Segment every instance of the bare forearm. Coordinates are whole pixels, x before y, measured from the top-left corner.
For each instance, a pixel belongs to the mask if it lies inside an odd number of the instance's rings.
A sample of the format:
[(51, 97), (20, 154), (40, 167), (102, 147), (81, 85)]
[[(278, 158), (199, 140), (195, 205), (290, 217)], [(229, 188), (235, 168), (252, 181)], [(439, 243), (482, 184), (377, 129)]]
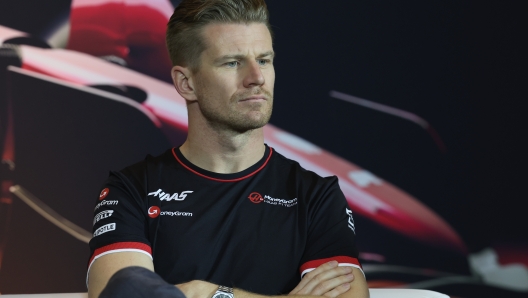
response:
[[(323, 297), (326, 298), (326, 296), (302, 295), (288, 295), (268, 296), (249, 292), (239, 289), (234, 288), (234, 298), (268, 298), (272, 297), (277, 298), (319, 298)], [(339, 298), (368, 298), (369, 296), (367, 287), (358, 287), (360, 286), (349, 289), (349, 291), (339, 296)]]
[[(278, 296), (270, 296), (248, 292), (244, 290), (235, 288), (233, 292), (235, 298), (265, 298), (272, 297), (276, 298), (280, 297), (289, 298), (369, 298), (368, 286), (363, 274), (359, 269), (351, 267), (344, 268), (342, 267), (336, 267), (337, 263), (330, 262), (322, 265), (315, 270), (307, 274), (295, 289), (288, 295)], [(218, 288), (218, 285), (204, 281), (195, 280), (185, 283), (176, 285), (185, 295), (188, 298), (208, 298), (212, 297)], [(352, 274), (353, 278), (349, 278)]]
[(367, 283), (364, 275), (363, 272), (356, 268), (353, 268), (354, 280), (354, 281), (350, 283), (350, 289), (346, 292), (338, 296), (337, 298), (368, 298), (370, 297)]
[(286, 296), (288, 295), (269, 296), (258, 294), (253, 293), (238, 289), (235, 288), (233, 292), (234, 292), (234, 297), (237, 298), (267, 298), (272, 297), (277, 298), (281, 297), (288, 298), (320, 298), (323, 296), (303, 295), (296, 295)]
[[(195, 280), (187, 283), (175, 285), (184, 293), (187, 298), (207, 298), (212, 297), (218, 287), (218, 285), (203, 281), (199, 281)], [(308, 295), (282, 295), (270, 296), (258, 294), (235, 288), (233, 292), (235, 298), (268, 298), (272, 297), (277, 298), (283, 297), (284, 298), (320, 298), (322, 297), (327, 298), (326, 296)], [(364, 287), (358, 283), (351, 286), (350, 290), (338, 297), (340, 298), (368, 298), (368, 290), (365, 283)]]
[(351, 286), (350, 290), (344, 293), (337, 297), (338, 298), (368, 298), (370, 297), (368, 288), (366, 283), (364, 284), (356, 283), (352, 285)]

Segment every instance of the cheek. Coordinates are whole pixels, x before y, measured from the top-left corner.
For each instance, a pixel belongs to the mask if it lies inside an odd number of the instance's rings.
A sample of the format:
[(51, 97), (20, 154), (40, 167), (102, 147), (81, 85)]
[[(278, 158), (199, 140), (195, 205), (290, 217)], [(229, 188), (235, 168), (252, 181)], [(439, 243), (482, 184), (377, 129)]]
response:
[(202, 95), (207, 97), (211, 97), (215, 98), (224, 92), (221, 91), (224, 85), (222, 81), (218, 76), (210, 75), (208, 76), (204, 76), (200, 83), (201, 91)]
[(222, 75), (218, 75), (211, 79), (210, 82), (210, 86), (213, 92), (222, 93), (220, 94), (230, 93), (230, 90), (235, 90), (238, 86), (239, 79), (236, 74), (226, 74)]
[(268, 71), (264, 73), (266, 85), (273, 87), (274, 86), (275, 78), (275, 72), (273, 68)]

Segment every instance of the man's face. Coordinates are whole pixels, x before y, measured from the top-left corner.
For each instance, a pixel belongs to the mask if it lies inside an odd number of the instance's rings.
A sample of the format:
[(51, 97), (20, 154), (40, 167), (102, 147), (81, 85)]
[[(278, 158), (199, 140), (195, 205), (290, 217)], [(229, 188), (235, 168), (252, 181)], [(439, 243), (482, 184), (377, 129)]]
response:
[(239, 133), (262, 127), (268, 122), (272, 112), (273, 92), (275, 76), (273, 64), (273, 52), (271, 35), (265, 24), (258, 23), (248, 24), (210, 24), (204, 27), (202, 33), (206, 46), (201, 55), (201, 64), (194, 76), (194, 87), (200, 111), (206, 120), (216, 129), (235, 131)]

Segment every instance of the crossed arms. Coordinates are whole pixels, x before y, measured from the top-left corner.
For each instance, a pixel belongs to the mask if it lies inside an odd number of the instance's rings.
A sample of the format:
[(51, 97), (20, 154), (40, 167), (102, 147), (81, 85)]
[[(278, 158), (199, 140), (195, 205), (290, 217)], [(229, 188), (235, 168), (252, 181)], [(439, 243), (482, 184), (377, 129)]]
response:
[[(294, 295), (300, 298), (306, 297), (321, 296), (332, 298), (364, 298), (369, 297), (368, 288), (363, 274), (359, 269), (352, 267), (339, 267), (336, 261), (326, 263), (307, 273), (297, 286), (291, 291), (289, 295)], [(97, 298), (114, 273), (123, 268), (131, 266), (136, 266), (143, 267), (154, 272), (153, 262), (147, 255), (136, 252), (119, 252), (102, 256), (93, 262), (89, 272), (88, 287), (89, 298)], [(218, 288), (218, 285), (203, 281), (194, 280), (186, 283), (175, 285), (184, 293), (187, 298), (211, 298)], [(236, 298), (265, 298), (266, 296), (248, 292), (234, 288), (234, 294)]]

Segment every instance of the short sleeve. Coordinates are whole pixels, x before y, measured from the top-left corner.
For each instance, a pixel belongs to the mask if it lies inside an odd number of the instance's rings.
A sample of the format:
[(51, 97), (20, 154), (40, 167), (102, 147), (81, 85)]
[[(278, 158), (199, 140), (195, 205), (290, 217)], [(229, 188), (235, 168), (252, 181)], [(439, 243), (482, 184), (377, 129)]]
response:
[(143, 253), (149, 255), (152, 259), (151, 245), (149, 241), (148, 224), (146, 208), (146, 204), (141, 194), (142, 192), (137, 182), (133, 183), (126, 175), (121, 172), (111, 172), (107, 180), (102, 187), (99, 197), (97, 199), (94, 210), (93, 227), (93, 237), (89, 243), (91, 254), (88, 266), (88, 271), (95, 260), (104, 255), (117, 252), (132, 251)]
[(313, 270), (324, 263), (334, 260), (339, 262), (339, 266), (351, 266), (363, 270), (358, 259), (358, 251), (356, 247), (355, 227), (351, 210), (338, 184), (338, 179), (335, 177), (324, 178), (327, 182), (317, 191), (315, 195), (310, 201), (308, 215), (309, 222), (308, 229), (308, 238), (306, 248), (302, 258), (300, 270), (301, 276)]

